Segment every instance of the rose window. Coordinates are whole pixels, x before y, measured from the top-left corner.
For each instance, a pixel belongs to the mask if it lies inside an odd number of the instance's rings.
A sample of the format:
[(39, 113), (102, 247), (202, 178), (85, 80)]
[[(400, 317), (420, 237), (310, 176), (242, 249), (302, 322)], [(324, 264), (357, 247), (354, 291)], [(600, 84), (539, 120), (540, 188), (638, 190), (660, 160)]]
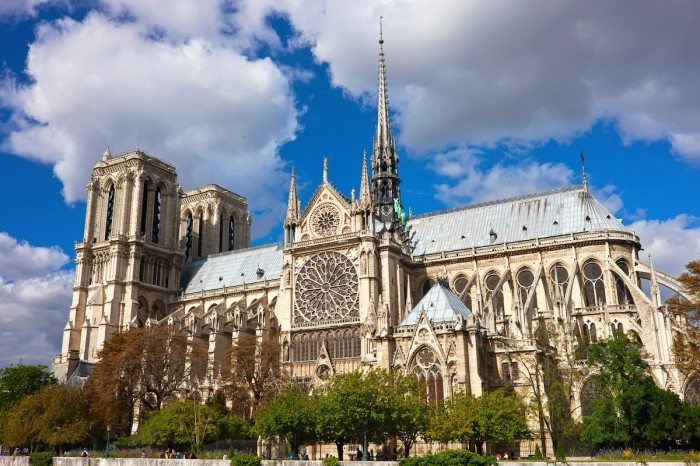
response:
[(359, 321), (358, 282), (357, 274), (353, 263), (345, 256), (336, 252), (324, 252), (313, 256), (302, 266), (297, 275), (295, 283), (295, 297), (294, 326), (305, 326), (318, 325), (326, 323)]
[(314, 211), (311, 221), (312, 228), (315, 234), (322, 237), (330, 236), (336, 232), (340, 222), (340, 214), (337, 208), (331, 204), (323, 204)]

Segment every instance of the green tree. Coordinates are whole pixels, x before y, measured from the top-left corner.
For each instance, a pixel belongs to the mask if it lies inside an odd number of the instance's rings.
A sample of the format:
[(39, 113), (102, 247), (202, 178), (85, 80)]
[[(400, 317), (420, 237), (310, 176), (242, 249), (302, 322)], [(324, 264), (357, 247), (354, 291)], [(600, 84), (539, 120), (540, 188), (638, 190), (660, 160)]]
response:
[(8, 411), (24, 397), (35, 393), (47, 386), (58, 383), (55, 377), (45, 365), (30, 365), (20, 364), (0, 369), (0, 441), (2, 441), (2, 433), (7, 417)]
[(675, 333), (673, 347), (676, 365), (687, 375), (691, 375), (697, 371), (700, 366), (700, 261), (691, 261), (686, 266), (687, 271), (679, 277), (679, 281), (685, 286), (685, 290), (691, 299), (687, 300), (678, 297), (670, 299), (667, 303), (669, 309), (677, 318), (677, 322), (681, 324), (681, 331)]
[(389, 414), (388, 434), (394, 436), (404, 444), (404, 457), (409, 457), (410, 451), (417, 438), (425, 433), (428, 425), (429, 409), (425, 394), (425, 387), (420, 384), (413, 375), (399, 375), (394, 378), (392, 386), (388, 388), (388, 404), (386, 408)]
[(506, 393), (502, 388), (489, 393), (485, 393), (479, 397), (460, 393), (455, 395), (447, 411), (449, 420), (443, 438), (472, 444), (476, 446), (477, 453), (482, 454), (484, 442), (503, 443), (510, 442), (529, 437), (530, 433), (527, 425), (525, 404), (517, 395)]
[(142, 426), (140, 434), (141, 441), (146, 444), (155, 446), (182, 447), (189, 447), (197, 450), (203, 443), (217, 439), (221, 431), (221, 424), (223, 417), (217, 409), (211, 406), (193, 401), (173, 401), (161, 410), (152, 412)]
[(288, 442), (291, 448), (294, 458), (298, 458), (300, 447), (314, 442), (317, 438), (316, 417), (317, 410), (313, 399), (301, 384), (293, 384), (281, 390), (275, 397), (270, 399), (257, 410), (254, 416), (254, 421), (253, 431), (263, 438), (268, 438), (279, 436)]
[(80, 391), (68, 387), (64, 385), (49, 385), (38, 392), (25, 397), (8, 412), (7, 421), (4, 431), (6, 443), (12, 445), (22, 445), (49, 446), (59, 450), (66, 447), (79, 445), (89, 438), (95, 423), (90, 415), (87, 400)]

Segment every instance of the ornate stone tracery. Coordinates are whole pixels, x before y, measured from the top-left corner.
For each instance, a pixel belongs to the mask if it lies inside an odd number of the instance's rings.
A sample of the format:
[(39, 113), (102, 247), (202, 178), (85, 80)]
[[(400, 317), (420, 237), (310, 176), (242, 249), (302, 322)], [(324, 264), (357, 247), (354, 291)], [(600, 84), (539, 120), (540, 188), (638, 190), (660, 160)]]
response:
[(324, 203), (315, 209), (312, 216), (311, 225), (314, 234), (320, 237), (328, 237), (336, 232), (340, 223), (340, 212), (335, 205), (328, 203)]
[(298, 272), (295, 283), (295, 293), (294, 326), (315, 326), (327, 323), (352, 322), (359, 320), (358, 278), (354, 265), (346, 256), (336, 252), (322, 252), (311, 257)]

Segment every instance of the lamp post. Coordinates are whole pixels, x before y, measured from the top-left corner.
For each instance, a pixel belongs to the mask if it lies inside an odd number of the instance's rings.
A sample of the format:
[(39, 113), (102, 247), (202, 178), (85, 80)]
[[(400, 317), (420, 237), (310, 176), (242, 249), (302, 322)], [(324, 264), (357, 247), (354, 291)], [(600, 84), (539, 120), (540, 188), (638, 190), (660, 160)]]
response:
[(109, 424), (107, 424), (106, 429), (106, 441), (105, 454), (105, 458), (108, 457), (110, 434), (111, 429), (111, 425)]

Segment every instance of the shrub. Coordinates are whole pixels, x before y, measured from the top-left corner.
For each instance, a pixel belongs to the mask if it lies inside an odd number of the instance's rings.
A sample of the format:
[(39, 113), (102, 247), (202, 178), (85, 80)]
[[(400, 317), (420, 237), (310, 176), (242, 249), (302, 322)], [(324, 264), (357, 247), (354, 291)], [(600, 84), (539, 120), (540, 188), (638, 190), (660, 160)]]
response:
[(557, 462), (566, 462), (566, 458), (565, 453), (562, 447), (558, 446), (555, 450), (555, 458)]
[(231, 457), (230, 463), (231, 461), (231, 466), (261, 466), (261, 460), (258, 456), (254, 455), (242, 454), (236, 454)]
[(442, 466), (446, 465), (453, 466), (493, 466), (497, 464), (496, 458), (489, 456), (484, 456), (465, 450), (449, 450), (437, 454), (427, 455), (420, 457), (413, 457), (405, 458), (400, 461), (400, 466)]
[(323, 459), (323, 466), (339, 466), (340, 464), (339, 459), (334, 456), (328, 456)]
[(29, 457), (29, 462), (31, 466), (52, 466), (53, 462), (54, 452), (47, 451), (45, 452), (38, 452), (32, 453)]

